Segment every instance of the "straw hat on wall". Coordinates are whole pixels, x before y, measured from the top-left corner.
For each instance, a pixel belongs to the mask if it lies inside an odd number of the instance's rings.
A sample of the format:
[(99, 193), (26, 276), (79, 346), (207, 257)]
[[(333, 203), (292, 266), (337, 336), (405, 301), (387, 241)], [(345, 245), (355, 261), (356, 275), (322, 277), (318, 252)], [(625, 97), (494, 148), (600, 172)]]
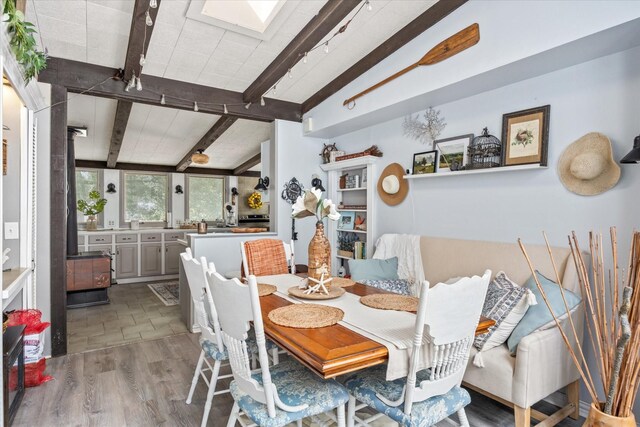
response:
[(570, 191), (579, 195), (590, 196), (601, 194), (615, 186), (620, 178), (620, 168), (613, 158), (610, 140), (604, 134), (593, 132), (583, 136), (568, 146), (562, 154), (558, 162), (558, 174), (563, 185)]
[(408, 184), (407, 180), (403, 178), (404, 171), (401, 165), (397, 163), (392, 163), (384, 169), (378, 181), (377, 187), (378, 193), (383, 202), (391, 206), (399, 205), (405, 198), (408, 192)]

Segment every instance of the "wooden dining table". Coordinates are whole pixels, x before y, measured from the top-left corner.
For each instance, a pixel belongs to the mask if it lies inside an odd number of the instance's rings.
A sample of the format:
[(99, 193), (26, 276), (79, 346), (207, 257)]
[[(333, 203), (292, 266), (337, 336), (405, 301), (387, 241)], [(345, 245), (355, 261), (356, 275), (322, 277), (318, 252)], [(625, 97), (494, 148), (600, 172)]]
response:
[[(385, 363), (389, 356), (387, 348), (382, 344), (370, 338), (364, 336), (341, 324), (320, 328), (306, 329), (281, 326), (271, 322), (267, 314), (277, 308), (289, 305), (293, 303), (274, 293), (260, 298), (264, 327), (266, 335), (279, 346), (322, 378), (327, 379), (376, 365)], [(390, 292), (362, 284), (357, 283), (344, 288), (347, 292), (360, 296)], [(475, 335), (484, 334), (495, 322), (490, 319), (481, 317)], [(313, 301), (320, 304), (322, 301)]]

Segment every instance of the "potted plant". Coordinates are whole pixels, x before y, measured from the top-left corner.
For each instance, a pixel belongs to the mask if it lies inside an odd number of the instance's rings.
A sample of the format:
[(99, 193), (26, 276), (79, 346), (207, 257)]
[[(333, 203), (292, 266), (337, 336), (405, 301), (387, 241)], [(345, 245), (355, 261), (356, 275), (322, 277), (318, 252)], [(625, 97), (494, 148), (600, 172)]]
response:
[(324, 233), (324, 228), (323, 219), (326, 218), (336, 221), (340, 218), (340, 214), (337, 212), (335, 204), (329, 199), (322, 199), (322, 191), (315, 189), (305, 190), (303, 195), (299, 196), (292, 208), (292, 217), (298, 219), (312, 216), (316, 216), (316, 231), (310, 242), (308, 252), (308, 276), (311, 278), (320, 279), (322, 269), (331, 272), (331, 249), (329, 241)]
[[(575, 232), (568, 238), (576, 268), (586, 311), (588, 339), (584, 340), (583, 347), (591, 347), (591, 351), (595, 354), (597, 369), (587, 365), (585, 356), (588, 348), (572, 347), (571, 342), (579, 342), (577, 331), (572, 321), (565, 331), (561, 326), (559, 318), (569, 312), (557, 268), (556, 275), (566, 311), (554, 313), (523, 244), (518, 240), (545, 303), (550, 311), (591, 398), (591, 407), (584, 427), (636, 427), (633, 410), (640, 384), (640, 232), (634, 231), (632, 235), (630, 257), (627, 267), (626, 276), (619, 271), (616, 228), (610, 228), (611, 243), (607, 245), (600, 234), (590, 233), (589, 242), (591, 270), (584, 260)], [(611, 247), (611, 257), (605, 258), (604, 251), (605, 246)], [(555, 270), (553, 255), (547, 241), (547, 246), (552, 264)], [(611, 260), (611, 269), (605, 267), (607, 258)]]
[(86, 230), (97, 230), (97, 215), (103, 211), (107, 202), (106, 198), (102, 198), (97, 190), (93, 189), (89, 194), (88, 200), (77, 200), (77, 209), (87, 217)]

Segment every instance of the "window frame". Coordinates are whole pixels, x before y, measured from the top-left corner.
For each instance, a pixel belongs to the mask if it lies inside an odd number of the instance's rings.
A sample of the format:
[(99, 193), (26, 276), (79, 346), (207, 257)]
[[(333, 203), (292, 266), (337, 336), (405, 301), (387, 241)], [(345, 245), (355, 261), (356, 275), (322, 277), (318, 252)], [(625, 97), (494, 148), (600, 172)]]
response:
[[(76, 167), (74, 173), (82, 172), (84, 171), (89, 172), (97, 172), (97, 190), (100, 194), (101, 197), (104, 197), (104, 172), (102, 169), (92, 168), (86, 168), (84, 167), (80, 168)], [(84, 215), (80, 215), (81, 213), (77, 208), (78, 195), (77, 192), (77, 178), (74, 174), (74, 178), (76, 186), (76, 216), (84, 219)], [(98, 228), (102, 228), (104, 221), (104, 210), (97, 215)], [(77, 220), (77, 224), (79, 227), (86, 228), (87, 221), (83, 221)]]
[(120, 172), (120, 208), (119, 214), (121, 227), (123, 225), (131, 227), (131, 221), (125, 221), (125, 211), (126, 207), (125, 203), (126, 193), (126, 174), (135, 175), (150, 175), (163, 176), (167, 178), (166, 196), (165, 209), (164, 208), (165, 218), (163, 221), (140, 221), (140, 228), (150, 228), (167, 227), (167, 212), (171, 212), (172, 200), (171, 192), (170, 190), (172, 186), (172, 174), (163, 172), (144, 171), (122, 170)]
[[(185, 194), (184, 215), (184, 219), (197, 220), (199, 221), (199, 219), (190, 218), (189, 215), (190, 187), (189, 182), (191, 177), (198, 178), (202, 178), (221, 179), (223, 183), (222, 200), (222, 205), (221, 216), (222, 220), (226, 223), (225, 212), (225, 206), (227, 203), (226, 195), (227, 197), (227, 186), (228, 184), (227, 177), (218, 175), (189, 174), (184, 174), (185, 178)], [(215, 219), (208, 221), (206, 221), (208, 225), (215, 225)]]

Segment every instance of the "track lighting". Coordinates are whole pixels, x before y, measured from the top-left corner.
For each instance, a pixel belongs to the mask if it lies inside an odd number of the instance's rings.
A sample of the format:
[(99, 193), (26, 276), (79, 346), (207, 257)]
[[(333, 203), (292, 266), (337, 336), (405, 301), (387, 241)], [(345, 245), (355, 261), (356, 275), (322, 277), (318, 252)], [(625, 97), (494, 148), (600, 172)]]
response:
[(373, 8), (371, 3), (370, 0), (366, 0), (365, 2), (367, 10), (367, 11), (371, 12)]
[(264, 96), (261, 96), (260, 104), (263, 108), (266, 104)]
[(324, 51), (327, 55), (329, 52), (329, 41), (327, 41), (326, 43), (325, 41)]
[(163, 94), (162, 94), (160, 102), (161, 105), (165, 105), (166, 103), (165, 95)]
[(305, 65), (308, 61), (308, 52), (305, 52), (303, 58), (303, 62)]
[(144, 54), (140, 54), (140, 58), (139, 63), (140, 66), (144, 66), (146, 62), (145, 57), (145, 55)]
[(143, 88), (141, 83), (141, 79), (142, 78), (138, 77), (136, 79), (136, 90), (138, 91), (142, 91)]
[(226, 104), (223, 104), (223, 110), (224, 114), (228, 114), (228, 109)]
[(293, 76), (291, 68), (289, 68), (288, 71), (288, 76), (291, 80), (293, 77)]
[(251, 106), (253, 104), (250, 102), (248, 103), (243, 107), (248, 110)]
[(193, 111), (196, 112), (198, 112), (199, 111), (198, 104), (199, 103), (195, 102), (194, 103)]
[(129, 92), (129, 90), (135, 87), (135, 82), (136, 78), (134, 73), (131, 78), (129, 80), (125, 88), (125, 92)]
[(158, 7), (158, 5), (157, 0), (150, 0), (149, 5), (150, 8), (154, 9)]
[(277, 85), (274, 85), (271, 91), (273, 96), (277, 95), (276, 94), (277, 89)]
[(145, 14), (145, 22), (147, 26), (153, 26), (153, 21), (148, 10), (147, 10)]

